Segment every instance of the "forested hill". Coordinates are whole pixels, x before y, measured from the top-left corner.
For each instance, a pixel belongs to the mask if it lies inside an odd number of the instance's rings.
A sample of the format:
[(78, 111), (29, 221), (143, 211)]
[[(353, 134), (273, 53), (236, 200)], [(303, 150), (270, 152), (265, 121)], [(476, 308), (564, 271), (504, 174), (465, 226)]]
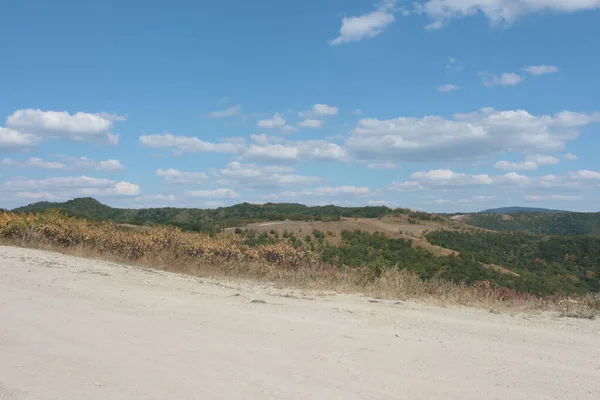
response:
[(527, 213), (566, 213), (570, 211), (541, 208), (525, 207), (515, 206), (512, 207), (504, 207), (492, 209), (485, 210), (479, 213), (482, 214), (506, 214)]
[(233, 226), (253, 222), (283, 220), (338, 220), (342, 217), (353, 217), (376, 218), (399, 212), (409, 212), (403, 209), (395, 210), (385, 207), (340, 207), (331, 205), (311, 207), (299, 204), (287, 203), (276, 204), (272, 203), (261, 205), (245, 203), (214, 209), (180, 208), (123, 209), (109, 207), (92, 198), (80, 198), (61, 203), (39, 202), (15, 209), (12, 211), (27, 213), (39, 212), (51, 209), (57, 209), (64, 210), (76, 216), (97, 220), (101, 219), (119, 223), (140, 224), (167, 224), (177, 226), (187, 230), (204, 231), (217, 230), (224, 227)]
[(504, 214), (483, 214), (481, 213), (468, 215), (460, 219), (468, 224), (474, 226), (491, 230), (502, 231), (524, 232), (541, 235), (561, 235), (565, 236), (584, 235), (600, 235), (600, 213), (588, 213), (560, 212), (558, 213), (526, 213)]

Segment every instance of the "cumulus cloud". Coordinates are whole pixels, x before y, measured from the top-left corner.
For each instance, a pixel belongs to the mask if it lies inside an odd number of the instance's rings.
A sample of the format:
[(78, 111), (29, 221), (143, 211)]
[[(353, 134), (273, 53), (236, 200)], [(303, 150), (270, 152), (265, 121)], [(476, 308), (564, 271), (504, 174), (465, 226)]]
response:
[(527, 190), (540, 192), (547, 191), (578, 191), (596, 188), (600, 188), (600, 172), (588, 170), (584, 170), (569, 172), (559, 176), (555, 175), (550, 175), (531, 177), (514, 172), (510, 172), (503, 175), (490, 176), (486, 174), (476, 175), (455, 172), (451, 170), (433, 170), (413, 173), (407, 181), (401, 182), (394, 182), (388, 187), (388, 191), (397, 191), (404, 192), (422, 190), (432, 191), (437, 190), (446, 191), (450, 190), (479, 189), (501, 190), (503, 194), (507, 190)]
[(399, 166), (391, 162), (378, 162), (376, 163), (369, 163), (367, 166), (368, 169), (383, 170), (390, 170), (400, 168)]
[(520, 162), (516, 162), (500, 161), (493, 166), (497, 169), (512, 171), (525, 170), (536, 170), (539, 166), (544, 165), (551, 165), (558, 164), (561, 160), (553, 156), (543, 155), (536, 154), (538, 155), (530, 155), (526, 156), (524, 161)]
[(308, 160), (335, 161), (348, 161), (349, 157), (345, 149), (339, 145), (320, 140), (308, 140), (304, 141), (283, 141), (279, 143), (264, 141), (249, 146), (244, 153), (243, 158), (259, 162), (287, 163)]
[(310, 110), (298, 112), (299, 117), (307, 119), (313, 119), (325, 117), (333, 116), (337, 115), (339, 111), (338, 107), (332, 106), (325, 104), (315, 104)]
[(600, 0), (571, 0), (567, 1), (559, 0), (446, 0), (428, 0), (421, 4), (416, 5), (417, 12), (422, 12), (429, 16), (433, 23), (443, 27), (450, 20), (473, 16), (481, 13), (487, 17), (493, 25), (504, 24), (510, 24), (519, 17), (527, 14), (544, 11), (562, 12), (566, 13), (600, 8)]
[(119, 160), (112, 159), (106, 160), (95, 160), (85, 157), (73, 157), (62, 155), (58, 155), (57, 157), (67, 163), (69, 169), (91, 169), (99, 171), (110, 172), (116, 172), (124, 170), (125, 168)]
[(240, 194), (228, 188), (219, 188), (221, 189), (209, 190), (203, 190), (187, 191), (186, 194), (187, 196), (201, 198), (216, 198), (227, 199), (240, 198), (241, 196)]
[(179, 152), (200, 153), (208, 152), (225, 153), (236, 153), (240, 151), (242, 145), (238, 143), (215, 143), (204, 141), (196, 137), (175, 136), (175, 135), (168, 133), (163, 134), (143, 135), (139, 137), (140, 142), (146, 147), (164, 149), (171, 149)]
[(41, 139), (37, 136), (27, 133), (20, 132), (16, 130), (2, 127), (0, 127), (0, 153), (18, 152), (30, 150), (39, 145)]
[(204, 182), (209, 179), (206, 174), (202, 172), (183, 172), (176, 169), (156, 169), (156, 175), (163, 178), (166, 183), (183, 184), (199, 184)]
[(262, 128), (272, 129), (273, 128), (281, 128), (285, 126), (286, 122), (284, 118), (279, 114), (275, 114), (272, 118), (268, 119), (259, 120), (257, 123), (258, 126)]
[(85, 176), (80, 176), (76, 177), (54, 177), (38, 180), (31, 180), (23, 178), (13, 178), (4, 183), (0, 188), (7, 191), (19, 193), (19, 197), (31, 199), (46, 199), (50, 198), (57, 199), (70, 199), (75, 197), (88, 196), (131, 196), (141, 194), (141, 189), (138, 185), (128, 182), (123, 181), (119, 182), (103, 178), (96, 178)]
[(5, 166), (11, 166), (19, 168), (33, 168), (55, 170), (59, 170), (66, 169), (67, 166), (63, 163), (46, 161), (40, 158), (34, 157), (35, 158), (30, 158), (24, 161), (15, 161), (11, 159), (6, 159), (0, 160), (0, 167)]
[(538, 168), (538, 164), (532, 161), (514, 162), (502, 161), (498, 161), (494, 166), (494, 168), (499, 169), (511, 171), (528, 170), (535, 170)]
[(431, 161), (472, 161), (503, 152), (542, 153), (550, 153), (562, 151), (567, 141), (576, 139), (579, 135), (579, 129), (600, 120), (600, 114), (587, 114), (564, 111), (553, 115), (533, 115), (524, 110), (498, 111), (491, 108), (485, 108), (479, 111), (465, 114), (456, 114), (451, 119), (439, 116), (428, 116), (423, 118), (401, 117), (389, 120), (382, 120), (370, 118), (361, 119), (345, 143), (346, 149), (350, 155), (363, 160), (424, 162)]
[(497, 86), (513, 86), (518, 84), (525, 78), (515, 73), (504, 73), (500, 75), (495, 74), (490, 72), (485, 71), (478, 73), (481, 79), (484, 86), (488, 87)]
[(236, 105), (229, 108), (223, 110), (219, 110), (208, 113), (208, 117), (213, 118), (224, 118), (233, 117), (237, 115), (238, 115), (241, 110), (241, 105)]
[(116, 121), (121, 121), (126, 118), (120, 116), (104, 113), (90, 114), (92, 113), (79, 112), (72, 114), (66, 112), (48, 111), (44, 111), (37, 109), (25, 109), (16, 111), (11, 115), (7, 117), (6, 124), (7, 127), (22, 134), (32, 135), (38, 138), (57, 139), (64, 139), (74, 141), (94, 141), (113, 145), (118, 143), (119, 136), (112, 133), (113, 123)]
[(460, 89), (460, 86), (453, 84), (447, 84), (437, 87), (437, 91), (440, 92), (447, 92), (454, 91)]
[(298, 123), (298, 126), (306, 128), (321, 128), (323, 123), (323, 121), (322, 120), (314, 119), (307, 119)]
[(368, 187), (344, 186), (339, 186), (337, 187), (322, 187), (301, 191), (285, 191), (281, 193), (281, 197), (327, 197), (350, 196), (367, 196), (373, 193)]
[(114, 194), (119, 195), (128, 196), (137, 195), (141, 193), (141, 190), (139, 186), (135, 184), (127, 182), (119, 182), (115, 184), (114, 189)]
[(312, 176), (306, 176), (293, 174), (294, 169), (286, 166), (259, 166), (255, 164), (246, 164), (238, 162), (231, 162), (224, 168), (218, 171), (219, 183), (225, 185), (240, 186), (255, 189), (270, 189), (289, 186), (301, 186), (313, 184), (321, 182), (323, 178)]
[(494, 180), (487, 174), (471, 175), (463, 173), (458, 173), (448, 169), (439, 169), (437, 170), (415, 172), (410, 176), (410, 180), (419, 182), (423, 185), (430, 185), (439, 187), (458, 188), (486, 185), (490, 185)]
[(526, 195), (525, 194), (524, 199), (528, 201), (575, 201), (582, 200), (582, 196), (577, 196), (555, 195), (551, 195), (547, 196), (541, 195)]
[(555, 73), (559, 72), (559, 68), (557, 66), (551, 65), (542, 65), (538, 66), (531, 66), (523, 68), (524, 71), (530, 74), (535, 76), (540, 75)]
[(383, 0), (377, 9), (369, 13), (354, 17), (342, 17), (342, 23), (338, 37), (328, 42), (332, 45), (339, 45), (344, 43), (361, 41), (366, 38), (374, 38), (383, 32), (389, 25), (395, 21), (394, 10), (395, 4), (395, 0)]
[(578, 156), (570, 152), (563, 155), (563, 159), (570, 161), (574, 161), (579, 159), (579, 157)]

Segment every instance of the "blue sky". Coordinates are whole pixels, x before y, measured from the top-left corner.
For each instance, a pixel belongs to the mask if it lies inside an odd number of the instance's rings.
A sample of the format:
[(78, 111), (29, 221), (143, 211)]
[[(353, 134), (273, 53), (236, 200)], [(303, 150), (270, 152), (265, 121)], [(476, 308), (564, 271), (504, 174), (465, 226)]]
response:
[(125, 207), (176, 206), (214, 207), (242, 202), (297, 202), (306, 204), (385, 205), (437, 211), (475, 211), (495, 206), (521, 205), (597, 212), (600, 189), (600, 162), (598, 158), (600, 122), (600, 45), (600, 0), (429, 0), (413, 2), (364, 0), (221, 2), (147, 0), (143, 2), (107, 0), (94, 2), (25, 0), (4, 2), (0, 9), (0, 48), (0, 207), (9, 208), (41, 200), (58, 201), (90, 195), (110, 205)]

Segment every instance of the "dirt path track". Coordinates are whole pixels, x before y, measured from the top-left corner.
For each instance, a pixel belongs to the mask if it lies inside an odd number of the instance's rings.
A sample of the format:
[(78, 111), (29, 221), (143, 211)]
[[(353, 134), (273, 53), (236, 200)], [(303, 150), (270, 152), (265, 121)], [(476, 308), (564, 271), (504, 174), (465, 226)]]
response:
[(557, 318), (495, 315), (484, 310), (436, 308), (409, 302), (382, 301), (372, 304), (367, 297), (344, 295), (323, 296), (257, 285), (199, 279), (32, 250), (0, 247), (0, 400), (13, 399), (365, 399), (600, 399), (600, 322)]

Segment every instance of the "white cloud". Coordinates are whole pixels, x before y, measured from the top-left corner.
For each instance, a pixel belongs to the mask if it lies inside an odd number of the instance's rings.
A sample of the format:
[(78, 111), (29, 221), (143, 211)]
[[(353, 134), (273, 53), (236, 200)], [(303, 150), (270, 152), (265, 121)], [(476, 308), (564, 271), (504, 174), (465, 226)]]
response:
[(115, 171), (119, 171), (124, 169), (124, 167), (120, 162), (120, 161), (112, 159), (108, 159), (110, 160), (99, 161), (98, 165), (96, 168), (99, 170), (110, 172)]
[(177, 200), (177, 197), (174, 195), (147, 195), (145, 196), (138, 197), (134, 200), (139, 201), (167, 201), (172, 202)]
[(29, 180), (21, 178), (15, 178), (8, 181), (4, 184), (4, 188), (15, 190), (50, 188), (104, 188), (113, 186), (117, 183), (108, 179), (100, 178), (95, 178), (84, 176), (77, 177), (54, 177), (41, 180)]
[(415, 181), (396, 182), (394, 181), (388, 188), (389, 191), (408, 192), (413, 191), (420, 190), (424, 189), (424, 185), (423, 187), (419, 182)]
[(526, 156), (524, 162), (516, 162), (500, 161), (495, 164), (493, 168), (511, 171), (526, 170), (536, 170), (541, 165), (551, 165), (558, 164), (561, 160), (557, 158), (552, 156), (544, 155), (530, 155)]
[(51, 193), (47, 192), (18, 192), (14, 194), (18, 198), (29, 200), (44, 201), (51, 201), (56, 199), (56, 196)]
[(453, 84), (447, 84), (437, 87), (437, 91), (440, 92), (447, 92), (454, 91), (460, 89), (460, 86)]
[(126, 196), (139, 195), (141, 191), (140, 187), (135, 184), (123, 181), (119, 182), (103, 178), (96, 178), (84, 176), (76, 177), (53, 177), (40, 180), (30, 180), (22, 178), (14, 178), (4, 183), (0, 188), (7, 191), (14, 191), (21, 194), (25, 193), (28, 198), (36, 198), (36, 196), (42, 196), (39, 198), (47, 198), (49, 195), (57, 199), (68, 199), (83, 196)]
[(511, 171), (528, 170), (535, 170), (538, 168), (538, 164), (534, 162), (530, 161), (518, 162), (498, 161), (494, 166), (494, 168), (499, 169)]
[(306, 128), (321, 128), (323, 123), (323, 121), (322, 120), (314, 119), (307, 119), (298, 123), (298, 126)]
[(10, 160), (12, 159), (6, 159), (0, 160), (0, 167), (4, 165), (7, 166), (12, 166), (20, 168), (34, 168), (54, 170), (58, 170), (65, 169), (66, 165), (62, 163), (56, 162), (52, 162), (44, 161), (43, 159), (34, 157), (21, 162)]
[(284, 197), (325, 197), (348, 196), (364, 196), (371, 195), (372, 191), (368, 187), (345, 186), (341, 186), (337, 187), (322, 187), (301, 191), (288, 191), (282, 192), (281, 196)]
[(297, 131), (297, 128), (291, 125), (286, 125), (282, 127), (281, 126), (280, 132), (284, 134), (288, 134)]
[(220, 188), (222, 189), (210, 190), (206, 190), (186, 191), (186, 195), (191, 197), (206, 198), (240, 198), (241, 196), (240, 194), (228, 188)]
[(362, 160), (423, 162), (432, 161), (473, 161), (504, 152), (541, 153), (550, 153), (562, 151), (567, 141), (576, 139), (579, 135), (579, 129), (592, 123), (600, 121), (600, 114), (586, 114), (564, 111), (554, 115), (533, 115), (524, 110), (506, 111), (498, 111), (491, 108), (486, 108), (476, 112), (465, 114), (456, 114), (450, 119), (439, 116), (428, 116), (423, 118), (401, 117), (389, 120), (361, 119), (345, 143), (346, 149), (350, 155)]
[(144, 146), (152, 148), (173, 149), (180, 152), (201, 153), (205, 152), (228, 153), (238, 153), (241, 149), (242, 145), (238, 143), (215, 143), (204, 141), (196, 137), (175, 136), (175, 135), (168, 133), (164, 134), (143, 135), (138, 138)]
[(213, 118), (226, 118), (236, 116), (241, 110), (241, 105), (236, 105), (226, 109), (214, 111), (208, 114), (208, 117)]
[(377, 163), (369, 163), (366, 167), (370, 169), (381, 170), (390, 170), (400, 168), (399, 166), (391, 162), (381, 162)]
[(185, 184), (199, 184), (204, 182), (209, 179), (206, 174), (202, 172), (184, 172), (174, 169), (156, 169), (156, 175), (162, 177), (166, 183)]
[(313, 176), (306, 176), (291, 174), (295, 169), (285, 166), (260, 166), (253, 164), (245, 164), (237, 162), (230, 162), (225, 169), (218, 170), (219, 183), (225, 185), (230, 185), (241, 186), (256, 189), (268, 189), (289, 186), (300, 186), (318, 183), (322, 181), (322, 178)]
[(600, 172), (587, 170), (579, 170), (581, 171), (571, 172), (567, 174), (568, 179), (577, 180), (599, 180), (600, 182)]
[(480, 72), (479, 75), (482, 81), (483, 85), (487, 87), (498, 86), (513, 86), (518, 84), (525, 78), (515, 73), (504, 73), (499, 76), (490, 72), (484, 71), (486, 72)]
[(142, 192), (141, 191), (140, 187), (138, 185), (127, 182), (119, 182), (115, 184), (114, 189), (114, 193), (117, 195), (130, 196), (134, 195), (138, 195)]
[(533, 181), (530, 177), (513, 172), (511, 172), (504, 175), (496, 177), (495, 180), (498, 183), (502, 185), (514, 186), (523, 187), (530, 184)]
[(355, 109), (353, 112), (354, 115), (358, 116), (362, 116), (364, 114), (362, 110), (360, 109)]
[(344, 148), (336, 144), (318, 140), (309, 140), (305, 141), (291, 141), (280, 144), (257, 145), (252, 145), (247, 148), (243, 157), (247, 159), (262, 162), (295, 162), (303, 160), (342, 161), (348, 161), (349, 159), (347, 152)]
[(34, 135), (24, 133), (8, 128), (0, 127), (0, 153), (26, 151), (38, 146), (40, 142), (40, 138)]
[(275, 114), (271, 119), (267, 119), (259, 120), (257, 123), (258, 126), (262, 128), (266, 128), (270, 129), (275, 128), (281, 128), (285, 126), (286, 122), (284, 118), (279, 114)]
[(306, 111), (302, 111), (298, 113), (299, 117), (307, 119), (314, 119), (322, 117), (334, 116), (339, 113), (338, 107), (332, 106), (325, 104), (315, 104), (310, 110)]
[(434, 21), (424, 26), (426, 27), (423, 27), (427, 30), (438, 30), (444, 27), (445, 26), (444, 22), (437, 20), (439, 21)]
[(472, 196), (474, 197), (466, 198), (462, 198), (457, 200), (458, 203), (466, 204), (473, 203), (483, 203), (487, 202), (496, 198), (495, 196)]
[(572, 161), (578, 160), (579, 158), (578, 156), (570, 152), (563, 155), (563, 159), (567, 160)]
[(556, 157), (552, 156), (536, 154), (537, 155), (532, 155), (526, 156), (526, 160), (532, 162), (534, 162), (539, 165), (554, 165), (560, 163), (560, 159)]
[(387, 207), (392, 208), (398, 207), (398, 203), (394, 201), (376, 200), (370, 200), (366, 203), (370, 206), (383, 206)]
[(524, 199), (528, 201), (577, 201), (582, 200), (582, 197), (578, 196), (555, 195), (546, 196), (540, 195), (526, 195), (525, 194)]
[[(449, 72), (458, 72), (462, 71), (464, 67), (463, 66), (461, 62), (457, 58), (451, 57), (446, 64), (446, 70)], [(429, 29), (436, 29), (440, 28), (444, 25), (440, 23), (439, 27), (435, 28), (433, 27)]]
[(501, 24), (510, 24), (519, 17), (526, 14), (544, 11), (550, 11), (567, 13), (584, 10), (590, 10), (600, 8), (600, 0), (571, 0), (567, 1), (561, 0), (429, 0), (422, 4), (418, 4), (416, 8), (418, 12), (423, 12), (429, 16), (433, 21), (432, 23), (438, 23), (443, 26), (447, 21), (475, 15), (480, 13), (486, 16), (494, 25)]
[(98, 171), (111, 172), (116, 172), (124, 170), (125, 168), (120, 162), (119, 160), (110, 159), (97, 161), (86, 157), (73, 157), (62, 155), (58, 155), (57, 157), (67, 163), (68, 163), (68, 168), (73, 169), (93, 169)]
[(67, 112), (45, 111), (37, 109), (25, 109), (18, 110), (8, 117), (6, 121), (6, 126), (21, 133), (37, 136), (38, 138), (59, 139), (65, 139), (75, 141), (96, 141), (114, 145), (118, 143), (119, 136), (112, 133), (112, 129), (114, 121), (121, 121), (125, 119), (124, 117), (103, 113), (93, 114), (81, 112), (70, 114)]
[(332, 45), (339, 45), (345, 43), (359, 41), (366, 38), (373, 38), (382, 33), (389, 25), (395, 21), (394, 10), (395, 4), (395, 0), (384, 0), (375, 11), (356, 17), (343, 17), (339, 36), (329, 42)]
[(522, 69), (525, 71), (530, 74), (535, 76), (547, 74), (555, 73), (559, 72), (559, 68), (557, 66), (551, 65), (542, 65), (538, 66), (530, 66)]
[(338, 108), (333, 106), (330, 106), (326, 104), (315, 104), (312, 111), (317, 115), (322, 116), (333, 116), (338, 114)]
[(472, 175), (461, 173), (457, 173), (448, 169), (440, 169), (438, 170), (433, 170), (425, 172), (422, 171), (413, 173), (410, 177), (411, 180), (436, 186), (451, 187), (466, 187), (473, 186), (488, 185), (494, 181), (488, 174)]

